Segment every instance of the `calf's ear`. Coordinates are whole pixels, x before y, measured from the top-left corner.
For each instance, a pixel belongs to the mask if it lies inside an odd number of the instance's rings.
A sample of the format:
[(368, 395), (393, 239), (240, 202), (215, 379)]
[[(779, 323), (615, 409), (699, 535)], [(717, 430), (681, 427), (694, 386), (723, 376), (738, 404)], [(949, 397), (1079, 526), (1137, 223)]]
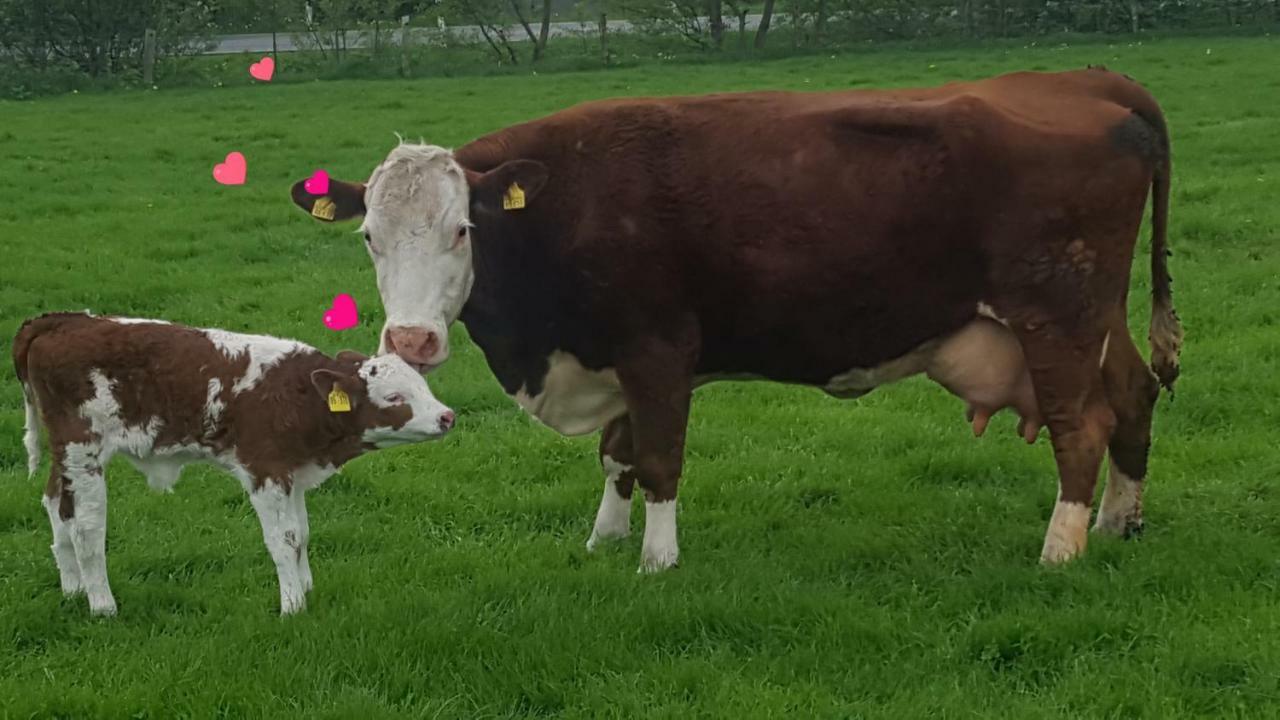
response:
[(549, 178), (549, 169), (542, 163), (534, 160), (520, 159), (507, 162), (485, 173), (467, 172), (467, 179), (472, 196), (472, 203), (479, 209), (486, 212), (519, 211), (533, 204), (536, 197), (546, 185)]
[(345, 349), (337, 353), (335, 360), (340, 362), (352, 364), (359, 366), (369, 359), (366, 355), (354, 350)]
[[(328, 403), (332, 412), (345, 412), (355, 409), (358, 401), (356, 390), (360, 387), (356, 377), (328, 369), (316, 369), (310, 375), (312, 383), (316, 390)], [(346, 401), (344, 409), (343, 395)]]
[(291, 188), (291, 196), (295, 204), (316, 219), (325, 222), (335, 222), (363, 216), (366, 211), (364, 196), (366, 186), (362, 183), (351, 183), (331, 178), (326, 194), (316, 195), (308, 191), (305, 186), (306, 180), (297, 181)]

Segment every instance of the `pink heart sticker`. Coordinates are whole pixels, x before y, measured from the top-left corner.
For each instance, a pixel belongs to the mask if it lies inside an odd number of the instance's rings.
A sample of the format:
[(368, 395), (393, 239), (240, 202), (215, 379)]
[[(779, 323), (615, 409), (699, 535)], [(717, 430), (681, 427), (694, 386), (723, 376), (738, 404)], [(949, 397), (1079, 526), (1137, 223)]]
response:
[(230, 152), (223, 163), (216, 164), (213, 169), (213, 177), (218, 183), (226, 185), (239, 185), (244, 184), (247, 171), (246, 160), (241, 152)]
[(249, 71), (250, 75), (255, 79), (265, 82), (270, 82), (273, 76), (275, 67), (275, 62), (272, 57), (268, 56), (262, 58), (259, 62), (251, 64)]
[(324, 325), (330, 330), (339, 331), (354, 327), (358, 322), (358, 316), (356, 304), (353, 298), (348, 294), (343, 293), (336, 296), (330, 308), (324, 313), (323, 318)]
[(317, 169), (304, 183), (304, 189), (310, 194), (319, 196), (328, 194), (330, 185), (330, 178), (326, 171), (322, 169)]

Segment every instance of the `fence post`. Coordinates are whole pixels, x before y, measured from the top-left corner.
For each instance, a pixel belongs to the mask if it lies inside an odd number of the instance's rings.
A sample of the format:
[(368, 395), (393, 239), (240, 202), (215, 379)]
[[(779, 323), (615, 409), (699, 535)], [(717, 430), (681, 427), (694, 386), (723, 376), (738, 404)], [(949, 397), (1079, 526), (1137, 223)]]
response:
[(156, 53), (156, 35), (154, 30), (148, 28), (144, 32), (143, 69), (143, 81), (145, 85), (150, 86), (154, 84), (154, 68)]
[(410, 48), (411, 38), (409, 30), (409, 16), (401, 16), (401, 35), (400, 39), (401, 53), (401, 65), (400, 69), (402, 77), (406, 78), (410, 77)]

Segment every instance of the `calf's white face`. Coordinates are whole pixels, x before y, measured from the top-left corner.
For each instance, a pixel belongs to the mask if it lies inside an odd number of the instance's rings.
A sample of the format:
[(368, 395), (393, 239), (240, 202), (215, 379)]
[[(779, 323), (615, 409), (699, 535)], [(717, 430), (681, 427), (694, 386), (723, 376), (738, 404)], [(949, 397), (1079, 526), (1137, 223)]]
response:
[[(454, 425), (454, 413), (434, 397), (424, 377), (395, 354), (376, 356), (361, 363), (356, 374), (364, 385), (366, 394), (372, 409), (362, 437), (363, 442), (381, 449), (442, 437)], [(406, 422), (401, 422), (406, 412), (412, 413)]]
[(418, 369), (425, 370), (443, 363), (448, 357), (448, 326), (457, 319), (473, 285), (472, 254), (468, 213), (469, 192), (464, 172), (447, 151), (433, 146), (401, 145), (394, 149), (371, 176), (365, 191), (366, 213), (361, 229), (376, 273), (378, 287), (387, 317), (378, 353), (395, 352)]

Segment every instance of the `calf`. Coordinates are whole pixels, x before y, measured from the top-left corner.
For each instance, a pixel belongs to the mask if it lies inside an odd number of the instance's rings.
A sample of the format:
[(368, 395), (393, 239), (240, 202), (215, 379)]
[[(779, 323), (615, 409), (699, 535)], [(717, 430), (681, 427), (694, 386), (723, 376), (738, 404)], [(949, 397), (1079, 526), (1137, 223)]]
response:
[(105, 466), (114, 454), (125, 456), (156, 490), (170, 491), (187, 463), (207, 461), (226, 469), (243, 484), (260, 519), (266, 544), (278, 571), (282, 615), (302, 610), (312, 581), (307, 554), (309, 534), (304, 495), (352, 459), (370, 450), (441, 437), (453, 426), (454, 414), (434, 398), (423, 378), (394, 354), (370, 358), (346, 350), (333, 359), (301, 342), (187, 327), (156, 321), (57, 312), (28, 320), (17, 333), (13, 349), (16, 372), (25, 392), (28, 469), (33, 475), (39, 463), (38, 423), (42, 420), (48, 432), (53, 464), (43, 500), (53, 528), (53, 551), (65, 594), (86, 592), (93, 614), (113, 615), (117, 608), (108, 583), (105, 558), (106, 502)]

